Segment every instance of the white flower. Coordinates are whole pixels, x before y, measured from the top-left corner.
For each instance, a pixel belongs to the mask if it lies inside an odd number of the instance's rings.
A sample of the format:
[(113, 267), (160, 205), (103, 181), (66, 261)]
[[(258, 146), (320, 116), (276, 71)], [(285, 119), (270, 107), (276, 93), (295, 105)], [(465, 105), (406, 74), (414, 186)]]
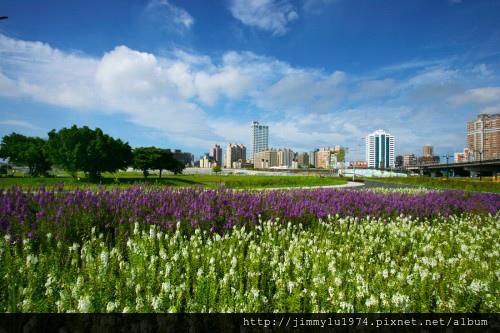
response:
[(156, 296), (158, 297), (153, 297), (151, 302), (152, 306), (155, 311), (158, 311), (160, 307), (161, 300), (160, 296)]
[(373, 294), (372, 294), (368, 300), (366, 300), (366, 303), (365, 303), (367, 307), (370, 307), (375, 305), (379, 302), (378, 301)]
[(87, 313), (90, 312), (91, 304), (91, 297), (87, 295), (86, 295), (78, 300), (78, 310), (83, 313)]
[(113, 302), (108, 302), (107, 306), (106, 307), (106, 311), (109, 312), (113, 312), (116, 308), (116, 304)]
[(33, 264), (33, 266), (37, 264), (38, 262), (38, 260), (36, 256), (32, 254), (28, 254), (26, 258), (26, 264), (27, 268), (30, 268)]
[(109, 262), (109, 253), (107, 251), (103, 251), (102, 253), (101, 251), (100, 258), (101, 262), (104, 263), (105, 266), (108, 266)]

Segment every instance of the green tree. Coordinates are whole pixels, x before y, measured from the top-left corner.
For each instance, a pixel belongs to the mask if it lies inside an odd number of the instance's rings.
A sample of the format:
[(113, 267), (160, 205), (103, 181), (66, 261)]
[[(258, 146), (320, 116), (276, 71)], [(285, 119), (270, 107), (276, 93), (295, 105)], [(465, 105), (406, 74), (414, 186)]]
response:
[(183, 170), (185, 169), (185, 165), (184, 162), (177, 159), (172, 156), (172, 159), (169, 160), (167, 171), (168, 170), (172, 172), (176, 175), (178, 174), (182, 174)]
[(7, 165), (3, 164), (0, 164), (0, 176), (3, 175), (7, 175), (8, 171), (8, 169)]
[(28, 166), (30, 176), (38, 176), (47, 174), (51, 167), (51, 162), (48, 156), (45, 152), (44, 147), (47, 141), (38, 137), (30, 137), (15, 133), (10, 133), (12, 134), (4, 136), (0, 145), (0, 158), (8, 158), (10, 163), (17, 165)]
[(161, 178), (163, 170), (167, 170), (172, 172), (175, 174), (182, 173), (184, 166), (182, 162), (177, 160), (173, 157), (173, 153), (168, 149), (164, 149), (153, 147), (140, 147), (133, 150), (133, 166), (134, 168), (142, 171), (145, 178), (149, 175), (149, 170), (159, 170), (159, 177)]
[(337, 161), (340, 162), (345, 162), (345, 157), (346, 153), (348, 153), (349, 148), (347, 147), (340, 147), (340, 149), (337, 153)]
[[(146, 179), (149, 174), (149, 170), (157, 168), (161, 163), (162, 154), (161, 153), (161, 149), (154, 147), (139, 147), (132, 150), (133, 158), (133, 165), (134, 169), (141, 170)], [(161, 177), (161, 170), (160, 172), (160, 179)]]
[(77, 171), (83, 171), (90, 179), (94, 180), (100, 178), (103, 172), (116, 172), (117, 170), (124, 169), (132, 163), (132, 155), (130, 146), (119, 139), (115, 139), (104, 133), (97, 127), (94, 131), (86, 126), (79, 128), (75, 125), (70, 128), (63, 128), (57, 132), (54, 130), (48, 133), (49, 139), (47, 142), (46, 149), (54, 164), (66, 170), (72, 177), (76, 177)]
[(213, 167), (212, 170), (212, 171), (216, 173), (216, 175), (220, 172), (221, 172), (222, 169), (221, 168), (219, 165), (217, 165)]

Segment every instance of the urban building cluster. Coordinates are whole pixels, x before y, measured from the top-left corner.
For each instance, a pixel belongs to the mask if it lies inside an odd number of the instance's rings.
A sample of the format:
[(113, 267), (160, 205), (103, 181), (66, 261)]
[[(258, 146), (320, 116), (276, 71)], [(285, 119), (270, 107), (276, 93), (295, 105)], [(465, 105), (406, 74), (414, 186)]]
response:
[[(240, 143), (229, 143), (226, 148), (224, 155), (221, 148), (218, 144), (214, 144), (210, 149), (210, 153), (205, 153), (195, 165), (204, 168), (212, 168), (216, 166), (235, 169), (238, 168), (251, 167), (265, 169), (271, 168), (286, 169), (292, 169), (309, 167), (329, 169), (338, 167), (340, 161), (337, 155), (341, 152), (342, 146), (318, 148), (308, 152), (298, 153), (289, 148), (284, 147), (276, 148), (269, 146), (269, 126), (261, 124), (257, 121), (253, 121), (250, 127), (250, 146), (248, 157), (246, 147)], [(366, 155), (368, 158), (368, 162), (357, 161), (355, 166), (390, 168), (394, 166), (394, 137), (384, 131), (380, 130), (366, 137)]]
[[(500, 114), (481, 114), (467, 124), (467, 146), (462, 152), (451, 155), (440, 156), (435, 154), (434, 146), (430, 144), (424, 145), (420, 156), (411, 153), (395, 156), (395, 136), (380, 129), (360, 139), (350, 149), (350, 153), (354, 155), (354, 161), (346, 162), (346, 166), (361, 168), (388, 169), (403, 169), (410, 166), (425, 165), (440, 163), (442, 157), (448, 162), (464, 162), (500, 158)], [(339, 154), (342, 148), (341, 146), (317, 148), (307, 152), (298, 153), (287, 147), (275, 148), (269, 146), (269, 126), (261, 124), (257, 121), (252, 121), (250, 128), (250, 146), (247, 156), (247, 149), (242, 143), (229, 143), (224, 152), (222, 147), (214, 143), (209, 152), (200, 157), (200, 161), (195, 163), (191, 154), (175, 150), (173, 155), (181, 156), (186, 165), (192, 165), (204, 168), (212, 168), (216, 166), (235, 169), (239, 168), (252, 167), (265, 169), (270, 168), (298, 168), (309, 167), (329, 169), (339, 167)]]
[[(456, 163), (479, 161), (500, 158), (500, 114), (480, 114), (474, 120), (467, 122), (467, 147), (461, 152), (456, 152), (452, 155), (447, 154), (441, 157), (445, 158), (447, 163), (452, 161)], [(402, 161), (403, 167), (433, 164), (440, 163), (440, 156), (434, 156), (433, 146), (426, 144), (423, 148), (423, 152), (422, 156), (417, 158), (414, 154), (410, 153), (404, 155)]]

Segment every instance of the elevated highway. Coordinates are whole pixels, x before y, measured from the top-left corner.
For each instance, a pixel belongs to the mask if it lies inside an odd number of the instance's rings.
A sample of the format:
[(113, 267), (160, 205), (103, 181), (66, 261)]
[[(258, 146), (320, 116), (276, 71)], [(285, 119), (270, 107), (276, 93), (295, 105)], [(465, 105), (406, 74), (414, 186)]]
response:
[(456, 175), (467, 176), (471, 174), (475, 174), (483, 176), (490, 176), (500, 174), (500, 157), (495, 159), (489, 159), (487, 160), (455, 163), (424, 164), (407, 167), (407, 169), (413, 172), (427, 175), (436, 176), (440, 174), (448, 174), (452, 176)]

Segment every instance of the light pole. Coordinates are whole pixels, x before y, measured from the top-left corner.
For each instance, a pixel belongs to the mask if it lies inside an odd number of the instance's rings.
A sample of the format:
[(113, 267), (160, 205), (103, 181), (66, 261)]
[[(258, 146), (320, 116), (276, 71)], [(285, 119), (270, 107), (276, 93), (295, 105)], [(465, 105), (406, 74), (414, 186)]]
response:
[(356, 143), (354, 149), (355, 150), (354, 154), (353, 171), (353, 183), (355, 180), (355, 167), (357, 156), (356, 157), (357, 153), (357, 146), (361, 146), (362, 145), (358, 143), (360, 142), (358, 141), (366, 139), (364, 138), (360, 138)]
[(450, 157), (453, 157), (453, 155), (447, 154), (442, 156), (442, 157), (446, 158), (447, 172), (446, 170), (447, 174), (446, 178), (449, 178), (449, 172), (448, 165), (448, 161)]
[(479, 178), (481, 182), (482, 180), (482, 174), (481, 170), (482, 160), (482, 155), (484, 151), (482, 150), (474, 150), (474, 153), (479, 153), (480, 157), (480, 161), (479, 163), (480, 165), (479, 170), (480, 168), (479, 174)]
[[(331, 155), (336, 156), (337, 153), (332, 151), (330, 151), (329, 154), (329, 162), (331, 171), (331, 175), (333, 178), (333, 173), (334, 165), (332, 157), (333, 156)], [(336, 162), (336, 157), (335, 160)]]

